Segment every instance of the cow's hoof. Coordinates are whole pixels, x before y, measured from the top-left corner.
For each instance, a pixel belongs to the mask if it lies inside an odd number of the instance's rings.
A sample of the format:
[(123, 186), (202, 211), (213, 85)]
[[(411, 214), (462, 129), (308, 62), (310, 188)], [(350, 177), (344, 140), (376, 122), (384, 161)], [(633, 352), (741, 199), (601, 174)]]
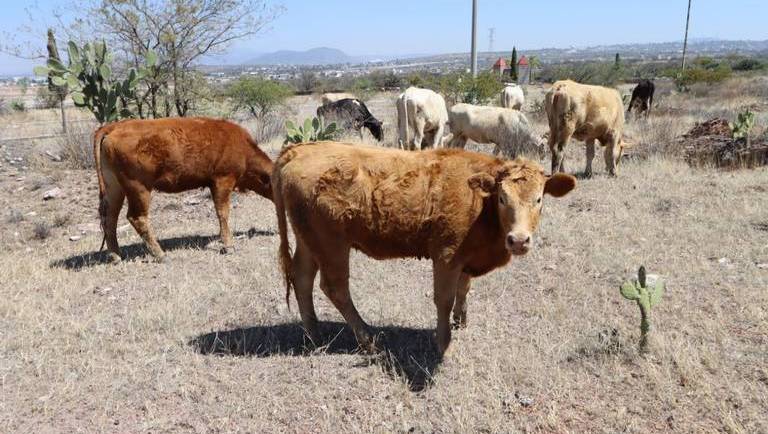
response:
[(221, 248), (219, 251), (220, 254), (223, 255), (233, 254), (235, 250), (233, 246), (223, 246), (225, 247), (221, 247)]
[(454, 319), (453, 323), (452, 324), (452, 329), (457, 330), (466, 329), (467, 325), (466, 320), (460, 320)]
[(169, 260), (166, 255), (163, 254), (163, 255), (154, 256), (153, 259), (154, 262), (160, 264), (165, 264), (169, 262)]
[(111, 252), (110, 252), (108, 256), (107, 262), (110, 264), (116, 264), (121, 263), (122, 259), (118, 254)]

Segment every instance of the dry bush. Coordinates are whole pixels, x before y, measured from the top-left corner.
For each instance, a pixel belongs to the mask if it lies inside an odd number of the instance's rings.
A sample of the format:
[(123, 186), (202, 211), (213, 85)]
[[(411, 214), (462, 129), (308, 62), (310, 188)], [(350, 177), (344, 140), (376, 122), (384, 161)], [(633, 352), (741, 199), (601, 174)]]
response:
[(59, 148), (62, 161), (72, 168), (77, 169), (88, 169), (94, 167), (93, 150), (92, 140), (93, 134), (93, 126), (89, 124), (79, 123), (75, 124), (69, 124), (67, 132), (55, 140), (57, 147)]
[(8, 214), (7, 219), (6, 217), (6, 222), (10, 224), (16, 224), (21, 222), (25, 220), (24, 214), (20, 211), (16, 209), (11, 209)]
[(45, 240), (51, 236), (51, 226), (46, 222), (37, 222), (33, 227), (33, 233), (32, 238), (38, 240)]
[(632, 145), (628, 151), (637, 157), (646, 158), (653, 155), (676, 158), (682, 156), (682, 147), (680, 143), (680, 139), (693, 123), (692, 119), (675, 117), (667, 115), (653, 116), (647, 118), (637, 119), (627, 124), (625, 131), (625, 139)]
[(67, 225), (71, 222), (71, 215), (67, 214), (59, 214), (54, 217), (53, 224), (54, 227), (59, 228), (63, 227)]
[(35, 104), (36, 108), (41, 109), (51, 109), (59, 107), (60, 101), (58, 94), (53, 92), (46, 86), (38, 86), (36, 93)]

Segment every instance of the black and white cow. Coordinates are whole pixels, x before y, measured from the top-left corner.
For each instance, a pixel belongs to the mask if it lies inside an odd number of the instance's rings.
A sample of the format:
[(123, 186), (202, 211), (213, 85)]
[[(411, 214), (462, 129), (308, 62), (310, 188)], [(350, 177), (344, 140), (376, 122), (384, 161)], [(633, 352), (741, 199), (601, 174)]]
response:
[(646, 79), (644, 79), (639, 81), (636, 87), (633, 89), (627, 112), (629, 114), (634, 106), (638, 105), (637, 113), (641, 113), (646, 112), (646, 115), (650, 114), (655, 88), (653, 81)]
[(359, 131), (362, 140), (362, 129), (367, 128), (377, 141), (382, 141), (383, 137), (383, 133), (382, 122), (375, 118), (370, 112), (364, 103), (358, 99), (350, 98), (341, 99), (341, 100), (321, 105), (317, 110), (317, 117), (323, 117), (327, 122), (335, 121), (340, 128), (353, 129)]

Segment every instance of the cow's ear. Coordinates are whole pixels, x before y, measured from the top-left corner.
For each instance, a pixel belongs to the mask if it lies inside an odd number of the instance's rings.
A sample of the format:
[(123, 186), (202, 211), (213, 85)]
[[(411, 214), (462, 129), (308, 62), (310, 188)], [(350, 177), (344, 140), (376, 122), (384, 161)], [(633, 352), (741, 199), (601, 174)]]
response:
[(544, 189), (544, 193), (557, 197), (563, 197), (576, 187), (576, 178), (571, 175), (561, 173), (557, 173), (547, 178)]
[(482, 197), (486, 197), (493, 193), (496, 187), (497, 183), (495, 178), (489, 174), (484, 172), (483, 172), (472, 175), (468, 180), (468, 184), (470, 188), (479, 192)]

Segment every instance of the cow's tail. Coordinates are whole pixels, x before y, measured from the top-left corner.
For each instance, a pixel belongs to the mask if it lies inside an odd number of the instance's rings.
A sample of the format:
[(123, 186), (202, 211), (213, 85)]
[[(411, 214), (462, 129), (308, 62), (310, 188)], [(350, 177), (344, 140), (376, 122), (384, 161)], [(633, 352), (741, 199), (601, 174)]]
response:
[(570, 101), (567, 92), (561, 88), (557, 88), (553, 94), (552, 105), (554, 117), (560, 129), (565, 124), (566, 120), (570, 115)]
[(95, 131), (93, 139), (93, 153), (98, 182), (99, 192), (99, 206), (98, 211), (100, 220), (100, 224), (103, 236), (99, 251), (103, 250), (106, 240), (106, 222), (108, 205), (106, 195), (106, 186), (102, 170), (101, 161), (101, 152), (102, 144), (107, 135), (106, 129), (103, 126)]
[(402, 144), (402, 148), (408, 150), (410, 149), (410, 139), (409, 137), (410, 127), (408, 119), (408, 96), (404, 93), (401, 100), (402, 114), (398, 119), (400, 123), (399, 126), (400, 138), (403, 142)]
[(290, 294), (293, 283), (292, 258), (287, 228), (287, 218), (283, 200), (282, 183), (282, 178), (279, 172), (282, 164), (276, 164), (272, 175), (273, 185), (273, 195), (278, 224), (279, 235), (280, 239), (279, 254), (279, 263), (284, 279), (286, 287), (286, 303), (290, 311)]

